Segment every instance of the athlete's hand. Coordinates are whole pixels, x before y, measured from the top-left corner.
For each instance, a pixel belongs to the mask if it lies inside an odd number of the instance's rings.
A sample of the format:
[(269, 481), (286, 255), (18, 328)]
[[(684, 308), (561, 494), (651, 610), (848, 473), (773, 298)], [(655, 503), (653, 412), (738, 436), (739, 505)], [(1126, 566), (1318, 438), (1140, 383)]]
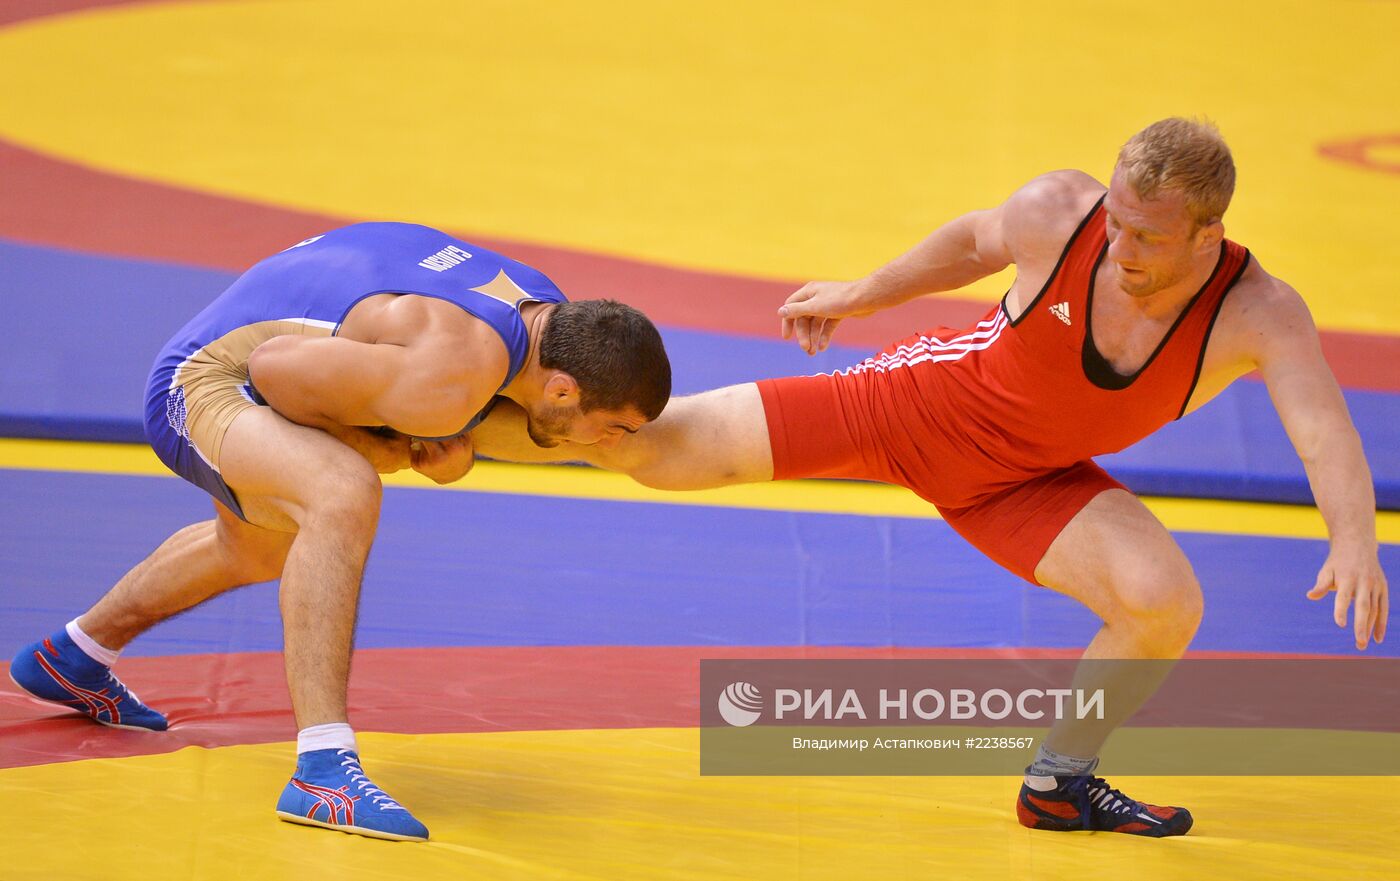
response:
[(860, 282), (840, 282), (825, 281), (808, 283), (788, 297), (778, 312), (782, 320), (782, 335), (785, 340), (795, 336), (800, 347), (810, 355), (826, 349), (837, 326), (842, 319), (870, 314), (871, 310), (862, 307), (858, 292)]
[(1347, 626), (1348, 608), (1355, 602), (1353, 629), (1357, 650), (1365, 650), (1372, 636), (1378, 644), (1383, 641), (1388, 621), (1388, 587), (1386, 578), (1380, 567), (1375, 546), (1341, 546), (1334, 544), (1313, 588), (1308, 592), (1307, 597), (1312, 600), (1320, 600), (1331, 592), (1336, 591), (1333, 611), (1335, 624), (1343, 629)]
[(413, 470), (442, 485), (457, 481), (467, 474), (474, 465), (475, 457), (470, 435), (465, 433), (445, 440), (414, 440), (411, 447), (411, 461)]

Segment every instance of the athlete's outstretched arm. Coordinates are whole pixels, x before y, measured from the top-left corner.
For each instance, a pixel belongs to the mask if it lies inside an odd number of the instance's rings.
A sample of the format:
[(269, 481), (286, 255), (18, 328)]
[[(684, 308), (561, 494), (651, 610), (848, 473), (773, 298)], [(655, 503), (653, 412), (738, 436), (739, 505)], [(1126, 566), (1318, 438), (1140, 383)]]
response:
[[(860, 280), (811, 282), (792, 294), (779, 310), (784, 340), (796, 336), (799, 345), (811, 355), (826, 348), (840, 319), (862, 317), (925, 295), (959, 288), (997, 272), (1033, 253), (1062, 248), (1064, 237), (1056, 224), (1046, 222), (1047, 218), (1063, 218), (1085, 191), (1103, 191), (1101, 184), (1079, 171), (1057, 171), (1032, 179), (995, 208), (970, 212), (940, 227), (913, 248)], [(1069, 216), (1080, 210), (1072, 207)]]
[(477, 454), (500, 460), (522, 462), (582, 462), (627, 474), (644, 485), (667, 490), (690, 490), (770, 480), (774, 471), (763, 405), (755, 384), (744, 384), (670, 400), (660, 417), (611, 444), (582, 445), (565, 442), (548, 448), (538, 446), (528, 436), (525, 410), (510, 401), (500, 401), (486, 420), (472, 431), (471, 440)]
[(1315, 500), (1328, 526), (1331, 550), (1308, 597), (1317, 601), (1335, 590), (1334, 619), (1338, 627), (1347, 627), (1348, 607), (1355, 603), (1353, 630), (1356, 648), (1364, 650), (1371, 638), (1382, 642), (1388, 620), (1388, 587), (1378, 559), (1374, 491), (1370, 469), (1337, 382), (1323, 356), (1316, 330), (1304, 301), (1291, 287), (1275, 280), (1266, 309), (1257, 309), (1253, 325), (1255, 361), (1285, 428), (1306, 469)]

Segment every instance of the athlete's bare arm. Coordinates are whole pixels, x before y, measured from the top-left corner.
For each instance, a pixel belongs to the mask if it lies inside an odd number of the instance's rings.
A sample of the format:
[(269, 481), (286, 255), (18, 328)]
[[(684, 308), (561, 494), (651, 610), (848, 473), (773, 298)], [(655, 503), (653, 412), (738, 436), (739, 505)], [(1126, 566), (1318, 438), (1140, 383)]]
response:
[[(466, 435), (443, 441), (414, 441), (410, 450), (409, 438), (441, 438), (455, 435), (490, 399), (506, 373), (505, 351), (494, 335), (481, 334), (476, 321), (452, 306), (413, 297), (397, 297), (381, 303), (368, 303), (364, 312), (345, 324), (356, 336), (319, 337), (280, 336), (266, 342), (251, 354), (248, 368), (254, 384), (274, 409), (293, 422), (325, 430), (363, 454), (383, 472), (380, 461), (391, 451), (410, 458), (405, 462), (440, 483), (458, 479), (470, 469), (474, 457)], [(376, 434), (356, 430), (357, 426), (391, 428), (398, 434)]]
[(809, 283), (790, 296), (779, 310), (784, 339), (795, 337), (801, 347), (811, 355), (827, 348), (835, 328), (843, 318), (865, 316), (927, 294), (957, 289), (1015, 264), (1019, 274), (1007, 306), (1018, 308), (1017, 293), (1036, 287), (1048, 277), (1074, 228), (1106, 188), (1083, 172), (1065, 170), (1042, 175), (1025, 184), (998, 207), (970, 212), (940, 227), (912, 249), (864, 278), (853, 281), (822, 281)]
[(1317, 331), (1305, 302), (1294, 289), (1254, 264), (1230, 294), (1213, 331), (1198, 393), (1191, 403), (1197, 406), (1242, 373), (1258, 369), (1287, 432), (1305, 467), (1317, 505), (1328, 526), (1331, 550), (1308, 597), (1317, 601), (1335, 590), (1334, 619), (1339, 627), (1347, 627), (1348, 607), (1355, 603), (1353, 630), (1357, 649), (1364, 649), (1372, 637), (1379, 643), (1385, 634), (1388, 615), (1388, 587), (1378, 559), (1374, 488), (1366, 458), (1337, 383), (1322, 354)]
[(459, 430), (469, 417), (474, 399), (464, 387), (466, 376), (438, 379), (442, 375), (432, 360), (432, 350), (418, 351), (399, 345), (362, 343), (342, 338), (318, 338), (283, 336), (269, 340), (252, 353), (248, 367), (254, 384), (273, 408), (293, 422), (321, 429), (330, 425), (387, 426), (413, 436), (441, 436)]

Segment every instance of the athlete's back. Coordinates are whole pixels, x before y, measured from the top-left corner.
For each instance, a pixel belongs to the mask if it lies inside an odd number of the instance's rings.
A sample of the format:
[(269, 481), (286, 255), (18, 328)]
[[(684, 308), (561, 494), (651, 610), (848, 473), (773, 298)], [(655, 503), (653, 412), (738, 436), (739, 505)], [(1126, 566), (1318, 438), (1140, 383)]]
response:
[(147, 438), (168, 467), (210, 492), (233, 511), (241, 509), (217, 472), (223, 439), (234, 418), (246, 407), (263, 402), (251, 382), (248, 363), (254, 350), (275, 337), (291, 335), (326, 337), (336, 335), (351, 310), (364, 299), (383, 293), (415, 295), (449, 302), (483, 322), (502, 339), (509, 363), (498, 388), (504, 388), (523, 367), (529, 352), (529, 334), (519, 310), (526, 303), (565, 303), (565, 296), (545, 275), (527, 265), (421, 225), (383, 222), (357, 224), (314, 236), (256, 264), (174, 335), (158, 356), (148, 382), (146, 422)]
[[(492, 326), (503, 339), (511, 355), (513, 375), (523, 357), (525, 337), (517, 309), (524, 302), (564, 303), (566, 297), (545, 275), (527, 265), (422, 225), (380, 222), (356, 224), (307, 239), (254, 265), (172, 338), (156, 367), (174, 367), (200, 349), (242, 329), (274, 321), (303, 326), (303, 333), (335, 333), (352, 307), (364, 298), (380, 293), (416, 294), (450, 301)], [(271, 334), (246, 332), (247, 342), (232, 347), (242, 356)]]

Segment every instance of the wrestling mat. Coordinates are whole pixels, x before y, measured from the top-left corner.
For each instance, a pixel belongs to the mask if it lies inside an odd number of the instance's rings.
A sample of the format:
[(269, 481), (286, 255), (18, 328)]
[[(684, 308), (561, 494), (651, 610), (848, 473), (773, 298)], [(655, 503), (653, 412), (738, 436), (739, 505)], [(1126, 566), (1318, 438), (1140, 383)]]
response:
[[(162, 340), (254, 260), (328, 228), (361, 219), (407, 219), (437, 226), (539, 266), (574, 297), (613, 296), (644, 308), (663, 328), (682, 392), (765, 376), (836, 369), (923, 325), (965, 323), (1003, 292), (1005, 277), (841, 328), (834, 350), (812, 360), (777, 339), (776, 305), (804, 279), (862, 275), (959, 212), (993, 203), (1037, 172), (1075, 166), (1105, 178), (1121, 141), (1162, 115), (1205, 113), (1221, 124), (1241, 171), (1228, 232), (1307, 297), (1371, 458), (1382, 507), (1400, 509), (1400, 315), (1392, 260), (1400, 198), (1400, 4), (1183, 3), (1166, 10), (1121, 4), (741, 2), (689, 4), (303, 0), (8, 0), (0, 15), (0, 300), (9, 331), (0, 359), (0, 549), (0, 658), (76, 615), (174, 529), (208, 516), (208, 502), (136, 445), (143, 375)], [(894, 488), (817, 481), (668, 496), (589, 469), (482, 464), (457, 488), (392, 479), (364, 590), (351, 704), (368, 771), (433, 830), (431, 843), (401, 846), (277, 823), (271, 807), (291, 767), (294, 730), (281, 673), (275, 586), (256, 586), (221, 597), (137, 639), (120, 662), (121, 675), (175, 724), (166, 734), (105, 730), (0, 690), (0, 878), (45, 879), (366, 877), (524, 879), (1082, 878), (1086, 872), (1160, 878), (1397, 878), (1393, 777), (1126, 777), (1103, 773), (1129, 794), (1192, 808), (1197, 827), (1183, 840), (1032, 833), (1014, 822), (1015, 778), (700, 777), (698, 667), (701, 658), (1073, 655), (1098, 623), (1076, 604), (996, 570), (910, 495)], [(1207, 613), (1193, 650), (1239, 656), (1355, 653), (1324, 607), (1303, 599), (1326, 552), (1324, 528), (1261, 384), (1246, 379), (1211, 406), (1104, 464), (1145, 494), (1182, 543), (1206, 589)], [(1382, 566), (1400, 584), (1400, 513), (1381, 514)], [(1400, 658), (1394, 637), (1368, 654)]]

